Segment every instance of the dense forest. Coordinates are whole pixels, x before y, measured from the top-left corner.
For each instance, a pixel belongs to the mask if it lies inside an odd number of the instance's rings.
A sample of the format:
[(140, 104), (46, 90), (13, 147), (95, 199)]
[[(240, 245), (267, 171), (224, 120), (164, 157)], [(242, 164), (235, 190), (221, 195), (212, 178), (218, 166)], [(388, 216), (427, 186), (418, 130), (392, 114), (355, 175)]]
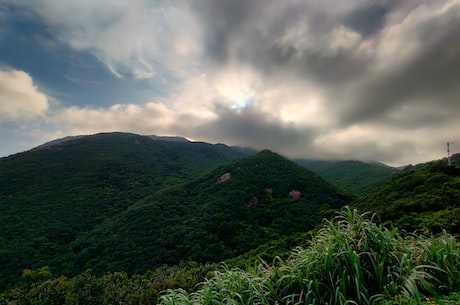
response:
[(457, 239), (460, 223), (460, 168), (442, 160), (407, 168), (402, 171), (382, 165), (351, 161), (312, 161), (307, 159), (291, 161), (269, 150), (258, 152), (219, 144), (195, 143), (184, 139), (151, 137), (120, 133), (110, 133), (53, 141), (30, 151), (0, 159), (0, 304), (221, 304), (222, 299), (231, 304), (339, 304), (350, 302), (360, 304), (418, 304), (423, 297), (446, 303), (459, 299), (460, 254)]
[(316, 160), (296, 159), (295, 162), (309, 169), (322, 177), (328, 182), (342, 190), (357, 197), (359, 197), (381, 186), (400, 173), (400, 169), (388, 166), (381, 163), (368, 163), (355, 160), (328, 161), (322, 160)]
[(92, 230), (94, 226), (123, 211), (138, 201), (163, 188), (192, 178), (202, 172), (240, 157), (242, 154), (222, 145), (213, 145), (202, 143), (187, 143), (164, 141), (155, 141), (149, 138), (136, 135), (119, 133), (112, 133), (78, 138), (70, 141), (59, 142), (55, 145), (48, 145), (0, 160), (0, 265), (0, 289), (7, 288), (14, 278), (19, 278), (21, 270), (25, 268), (37, 268), (47, 265), (66, 274), (76, 274), (71, 262), (73, 257), (73, 244), (79, 237)]
[(354, 204), (358, 209), (375, 212), (382, 221), (387, 221), (402, 229), (429, 233), (439, 233), (446, 230), (455, 234), (460, 233), (460, 168), (456, 166), (448, 166), (446, 162), (442, 160), (428, 163), (415, 169), (408, 169), (383, 186), (359, 198)]

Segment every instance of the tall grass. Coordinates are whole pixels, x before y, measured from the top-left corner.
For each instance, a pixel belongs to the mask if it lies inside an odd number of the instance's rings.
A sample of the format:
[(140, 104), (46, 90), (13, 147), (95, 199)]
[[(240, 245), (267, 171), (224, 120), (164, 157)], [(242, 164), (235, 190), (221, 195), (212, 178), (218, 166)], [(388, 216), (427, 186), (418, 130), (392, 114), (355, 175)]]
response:
[(458, 291), (460, 288), (460, 254), (458, 242), (453, 236), (443, 231), (441, 235), (436, 238), (432, 238), (420, 241), (420, 245), (423, 249), (423, 260), (429, 262), (438, 268), (433, 274), (439, 281), (436, 286), (437, 291), (444, 292)]
[(388, 229), (374, 222), (372, 216), (360, 213), (346, 207), (331, 221), (325, 220), (322, 227), (309, 243), (308, 247), (293, 249), (290, 259), (284, 260), (278, 259), (271, 267), (263, 262), (256, 267), (246, 271), (235, 269), (217, 273), (194, 293), (190, 294), (180, 290), (170, 290), (161, 297), (161, 304), (373, 304), (392, 299), (419, 301), (422, 295), (432, 295), (439, 291), (450, 292), (460, 287), (460, 250), (455, 238), (445, 233), (436, 238), (426, 238), (413, 235), (403, 236), (395, 229)]

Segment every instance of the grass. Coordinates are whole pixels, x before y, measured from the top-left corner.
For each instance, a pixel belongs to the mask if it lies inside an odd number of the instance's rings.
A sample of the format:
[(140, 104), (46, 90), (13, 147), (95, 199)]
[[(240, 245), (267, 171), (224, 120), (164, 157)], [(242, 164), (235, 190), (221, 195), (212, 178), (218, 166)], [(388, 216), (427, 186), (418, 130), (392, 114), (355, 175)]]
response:
[(312, 239), (307, 247), (294, 249), (287, 260), (277, 259), (270, 265), (263, 261), (258, 265), (247, 270), (231, 269), (216, 273), (212, 278), (201, 284), (198, 290), (190, 294), (182, 290), (169, 290), (160, 297), (160, 304), (329, 304), (428, 304), (459, 304), (459, 294), (453, 294), (447, 298), (435, 297), (439, 293), (446, 294), (458, 290), (460, 282), (459, 246), (454, 237), (444, 232), (441, 236), (428, 238), (414, 235), (404, 235), (396, 229), (389, 229), (375, 223), (372, 215), (362, 214), (347, 207), (335, 216), (333, 220), (325, 220), (322, 227)]
[(425, 297), (418, 301), (416, 300), (409, 300), (411, 299), (397, 297), (392, 300), (387, 300), (381, 303), (381, 305), (460, 305), (460, 292), (455, 292), (448, 295), (440, 296), (429, 297)]

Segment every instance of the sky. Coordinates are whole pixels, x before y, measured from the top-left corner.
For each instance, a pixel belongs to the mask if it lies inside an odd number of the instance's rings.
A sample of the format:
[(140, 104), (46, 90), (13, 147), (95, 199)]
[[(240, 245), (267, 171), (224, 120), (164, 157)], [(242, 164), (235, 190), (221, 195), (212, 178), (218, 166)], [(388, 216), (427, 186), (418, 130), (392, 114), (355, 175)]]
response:
[(0, 157), (27, 150), (50, 140), (67, 136), (119, 131), (148, 135), (181, 135), (191, 140), (270, 149), (291, 158), (379, 161), (394, 166), (428, 161), (447, 157), (446, 142), (452, 142), (451, 153), (460, 152), (460, 0), (132, 0), (0, 0)]

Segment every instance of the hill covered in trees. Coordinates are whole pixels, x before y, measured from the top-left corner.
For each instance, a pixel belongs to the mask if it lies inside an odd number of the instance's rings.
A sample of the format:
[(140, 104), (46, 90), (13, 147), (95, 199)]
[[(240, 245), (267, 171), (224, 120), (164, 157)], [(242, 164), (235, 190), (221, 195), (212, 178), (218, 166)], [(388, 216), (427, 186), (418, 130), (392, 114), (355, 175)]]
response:
[[(177, 138), (165, 139), (120, 133), (109, 133), (54, 141), (27, 152), (0, 159), (0, 304), (213, 304), (224, 299), (239, 304), (282, 304), (293, 303), (340, 304), (348, 302), (363, 304), (420, 304), (423, 296), (439, 305), (460, 301), (460, 293), (440, 298), (436, 295), (460, 291), (460, 253), (457, 239), (445, 231), (458, 235), (460, 226), (460, 168), (455, 164), (448, 166), (445, 160), (409, 167), (404, 171), (381, 177), (390, 181), (354, 201), (341, 191), (368, 179), (368, 189), (386, 166), (370, 167), (360, 162), (312, 162), (309, 167), (340, 185), (340, 177), (347, 181), (340, 191), (316, 174), (273, 152), (266, 150), (256, 153), (219, 144), (196, 143)], [(219, 265), (224, 260), (227, 267)]]
[(82, 269), (91, 268), (97, 272), (122, 270), (132, 272), (142, 272), (146, 266), (158, 266), (162, 264), (176, 264), (185, 259), (203, 263), (208, 262), (218, 262), (244, 253), (266, 242), (298, 232), (306, 232), (319, 224), (323, 216), (321, 212), (338, 208), (350, 202), (350, 197), (343, 195), (317, 175), (270, 151), (263, 151), (255, 155), (237, 160), (222, 166), (199, 178), (183, 184), (161, 190), (138, 202), (118, 215), (96, 227), (90, 234), (76, 241), (73, 246), (78, 261), (86, 262)]
[(242, 152), (223, 145), (215, 145), (182, 141), (162, 141), (131, 134), (111, 133), (73, 138), (53, 143), (0, 160), (0, 290), (11, 286), (19, 279), (23, 269), (36, 269), (49, 266), (53, 274), (75, 275), (89, 268), (100, 274), (107, 271), (143, 272), (163, 264), (174, 264), (188, 260), (216, 262), (248, 251), (271, 239), (312, 228), (321, 220), (320, 212), (349, 203), (350, 198), (341, 194), (320, 177), (274, 153), (267, 151), (246, 158)]
[(431, 162), (406, 170), (396, 177), (392, 181), (360, 198), (354, 203), (355, 207), (362, 211), (370, 211), (375, 212), (383, 222), (391, 222), (397, 227), (411, 231), (418, 230), (419, 232), (436, 233), (446, 230), (455, 234), (460, 234), (460, 168), (456, 166), (448, 166), (445, 160)]
[(23, 268), (39, 268), (49, 264), (63, 273), (71, 272), (74, 268), (68, 265), (73, 255), (70, 245), (83, 233), (91, 231), (94, 226), (123, 211), (136, 202), (167, 186), (196, 178), (200, 174), (244, 155), (224, 145), (214, 145), (203, 143), (187, 143), (163, 141), (155, 141), (148, 137), (122, 133), (111, 133), (74, 138), (40, 147), (30, 151), (0, 159), (0, 290), (12, 284), (20, 275)]
[(299, 159), (295, 160), (295, 162), (314, 172), (322, 177), (328, 182), (345, 192), (353, 195), (359, 197), (383, 185), (389, 181), (400, 172), (400, 170), (380, 163), (368, 163), (354, 160), (338, 161), (315, 160)]

